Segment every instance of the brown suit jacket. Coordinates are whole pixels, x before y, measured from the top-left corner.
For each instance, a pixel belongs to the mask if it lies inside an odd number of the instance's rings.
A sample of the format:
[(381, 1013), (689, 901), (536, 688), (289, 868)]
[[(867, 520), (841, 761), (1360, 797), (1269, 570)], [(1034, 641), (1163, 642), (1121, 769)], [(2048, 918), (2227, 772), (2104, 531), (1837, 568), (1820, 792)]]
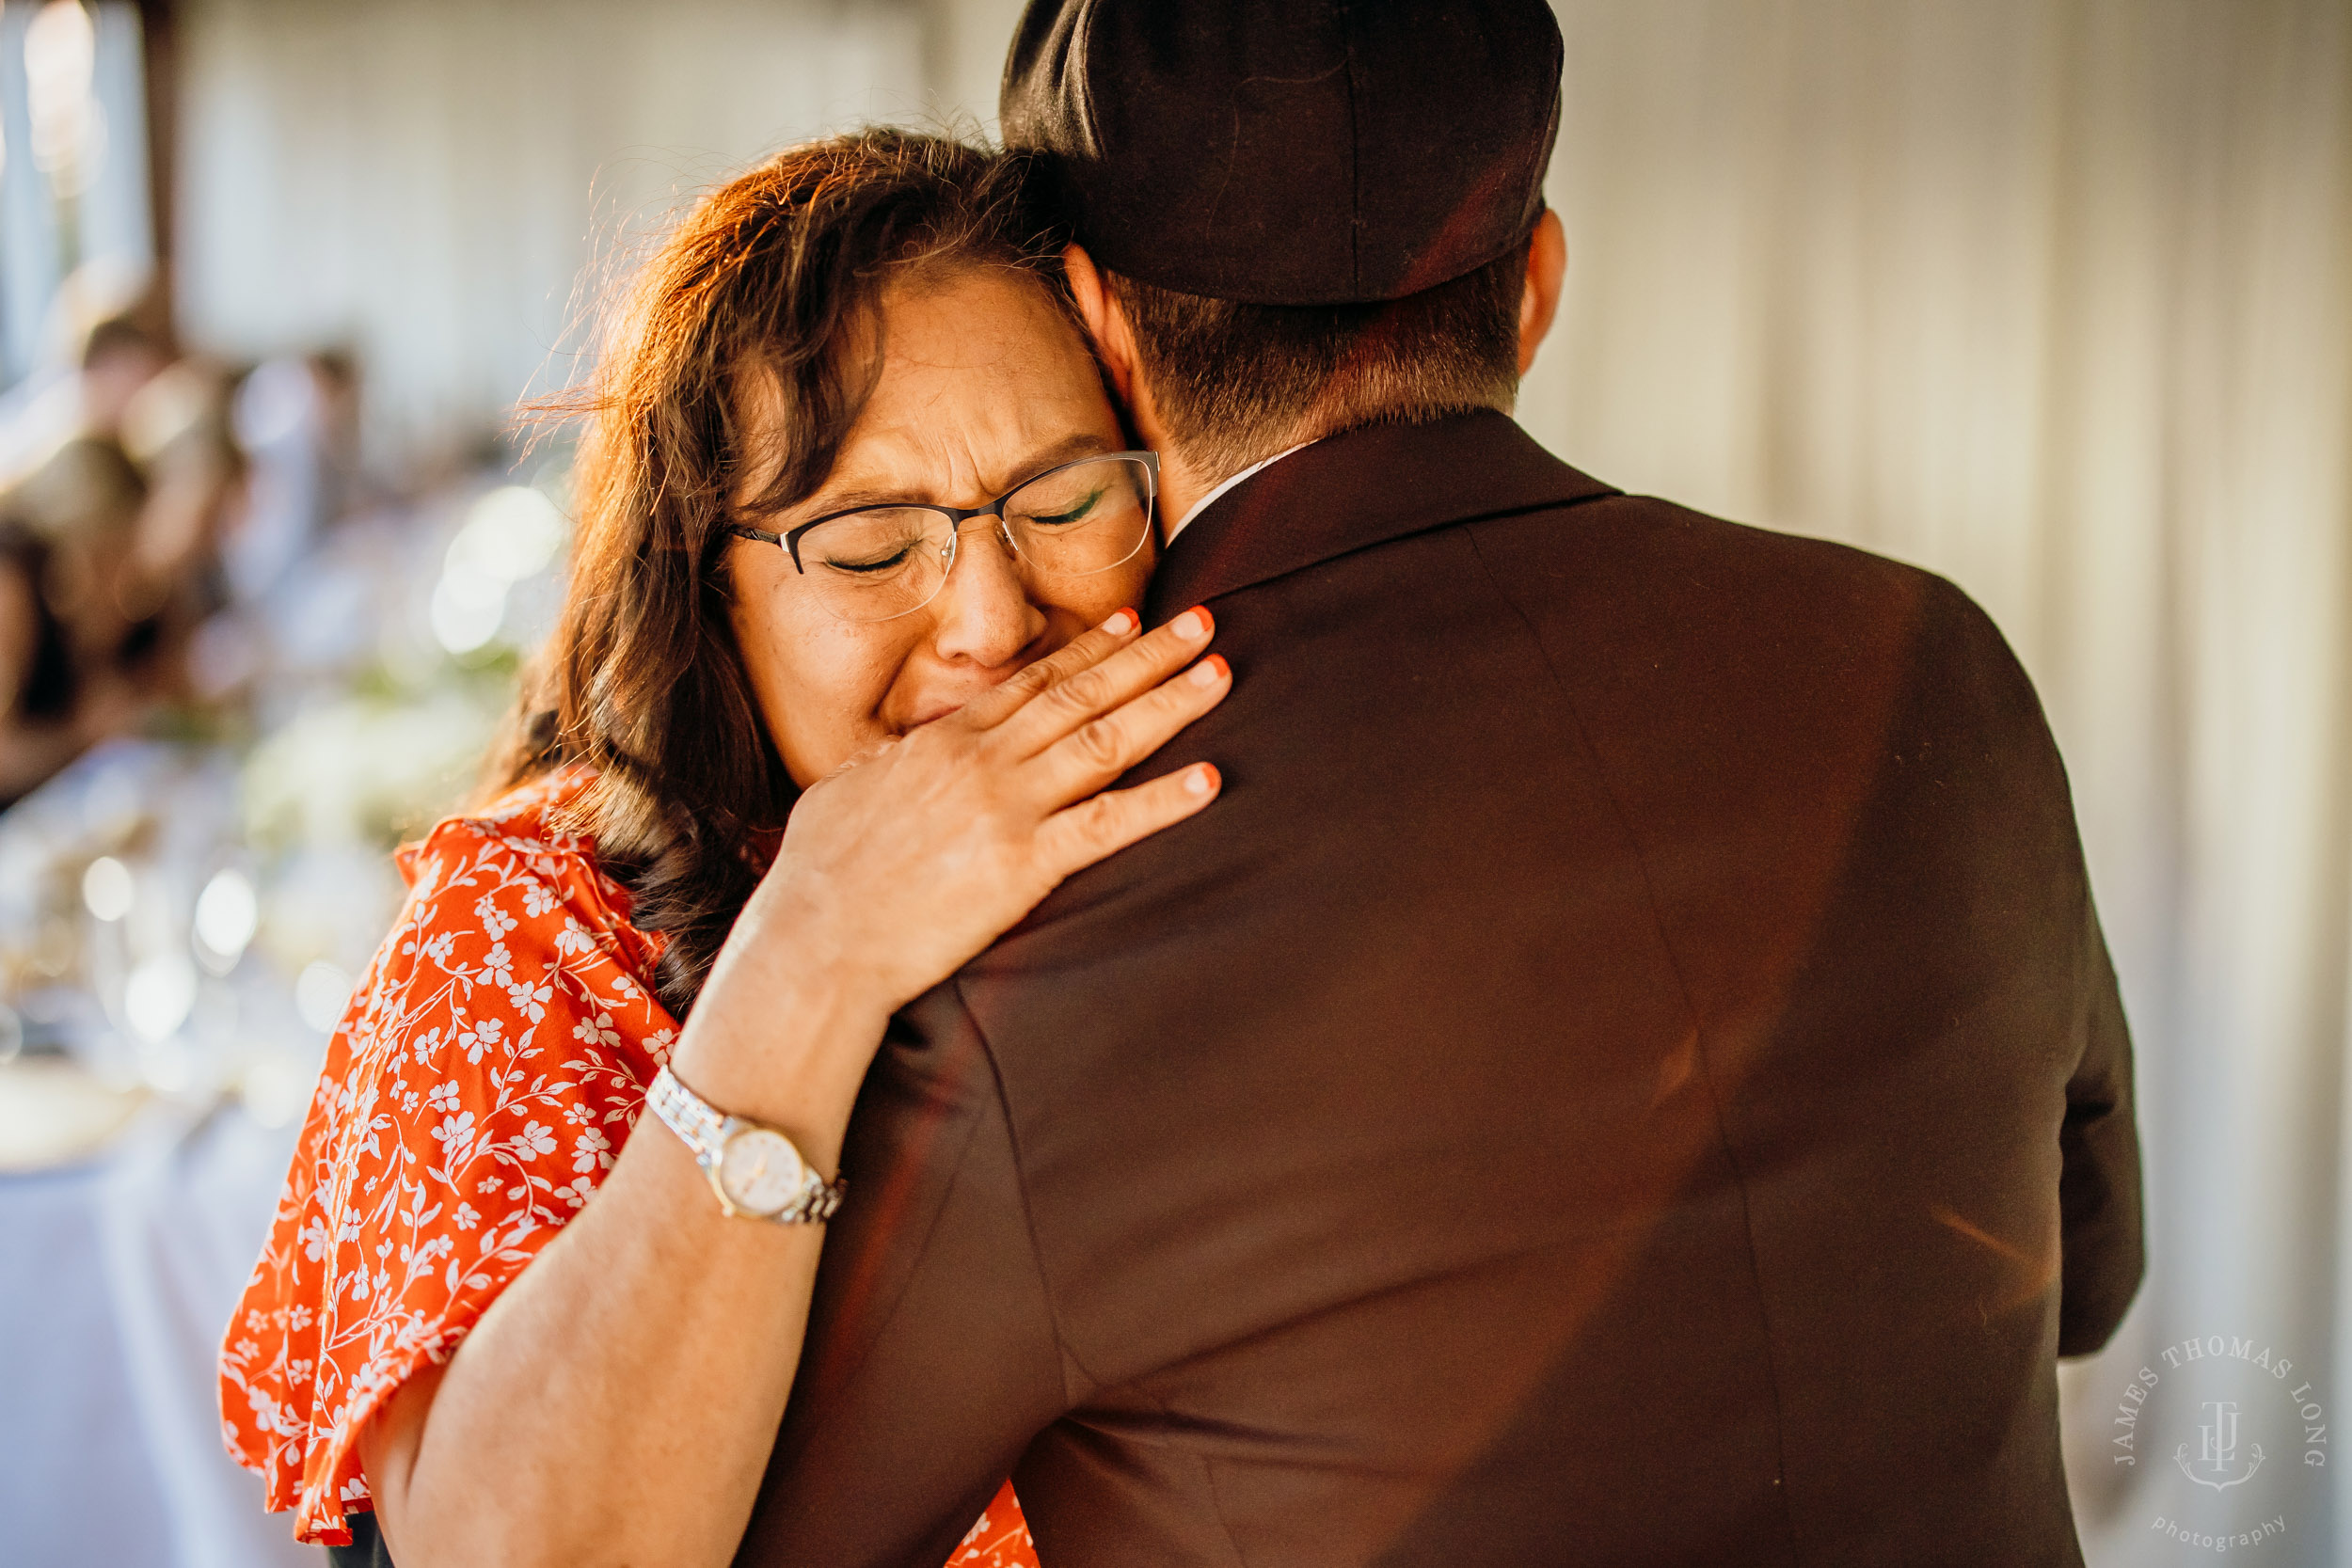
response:
[(866, 1083), (844, 1164), (857, 1184), (828, 1242), (804, 1364), (740, 1561), (935, 1568), (1009, 1471), (1048, 1564), (2060, 1564), (2079, 1561), (2060, 1465), (2055, 1358), (2105, 1341), (2142, 1271), (2129, 1040), (2086, 882), (2064, 773), (2028, 682), (1985, 615), (1943, 579), (1851, 548), (1738, 527), (1613, 490), (1563, 466), (1499, 414), (1327, 438), (1234, 488), (1177, 538), (1152, 591), (1151, 619), (1210, 602), (1236, 689), (1145, 771), (1213, 758), (1229, 783), (1210, 811), (1073, 879), (1009, 937), (901, 1018)]

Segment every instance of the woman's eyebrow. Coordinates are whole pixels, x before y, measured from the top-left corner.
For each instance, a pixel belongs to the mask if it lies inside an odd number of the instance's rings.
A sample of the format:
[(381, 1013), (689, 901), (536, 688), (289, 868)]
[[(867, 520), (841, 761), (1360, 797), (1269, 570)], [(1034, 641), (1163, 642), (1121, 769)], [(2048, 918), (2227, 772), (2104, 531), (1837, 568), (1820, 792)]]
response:
[(1003, 477), (1003, 483), (993, 493), (1000, 495), (1047, 469), (1081, 457), (1094, 455), (1119, 450), (1098, 434), (1079, 432), (1027, 455), (1014, 474)]
[[(1041, 473), (1066, 462), (1120, 450), (1097, 433), (1076, 433), (1028, 453), (1005, 475), (997, 476), (1001, 483), (983, 499), (994, 499)], [(902, 490), (873, 486), (833, 491), (821, 490), (800, 509), (809, 518), (824, 516), (847, 511), (893, 506), (955, 504)]]

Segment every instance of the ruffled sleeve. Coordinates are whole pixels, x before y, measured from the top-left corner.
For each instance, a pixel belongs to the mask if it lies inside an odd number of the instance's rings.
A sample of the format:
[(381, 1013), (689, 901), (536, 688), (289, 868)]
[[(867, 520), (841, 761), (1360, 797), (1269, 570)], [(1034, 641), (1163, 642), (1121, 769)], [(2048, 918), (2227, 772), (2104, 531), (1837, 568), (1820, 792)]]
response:
[(950, 1556), (946, 1568), (1039, 1568), (1034, 1543), (1011, 1483), (1008, 1481)]
[(371, 1506), (355, 1443), (365, 1422), (421, 1365), (443, 1362), (498, 1295), (595, 1191), (628, 1136), (677, 1026), (646, 986), (660, 946), (627, 922), (625, 895), (596, 871), (589, 845), (550, 827), (550, 809), (580, 784), (573, 777), (511, 797), (487, 816), (448, 820), (401, 856), (411, 893), (334, 1034), (266, 1245), (229, 1329), (220, 1364), (225, 1442), (240, 1462), (264, 1475), (270, 1509), (294, 1508), (299, 1539), (346, 1544), (348, 1510)]

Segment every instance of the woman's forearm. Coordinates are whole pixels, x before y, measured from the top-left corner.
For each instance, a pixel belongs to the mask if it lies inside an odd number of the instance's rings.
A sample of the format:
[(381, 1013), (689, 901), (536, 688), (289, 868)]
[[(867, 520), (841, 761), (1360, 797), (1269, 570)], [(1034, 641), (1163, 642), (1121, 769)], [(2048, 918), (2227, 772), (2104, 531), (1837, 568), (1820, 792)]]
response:
[[(686, 1147), (647, 1113), (595, 1196), (493, 1304), (445, 1369), (411, 1379), (361, 1436), (362, 1462), (386, 1541), (401, 1568), (537, 1563), (725, 1564), (749, 1516), (795, 1370), (824, 1227), (728, 1217)], [(848, 1110), (886, 1015), (841, 997), (779, 986), (737, 967), (713, 976), (673, 1060), (681, 1079), (718, 1106), (783, 1125), (823, 1177), (833, 1177)]]

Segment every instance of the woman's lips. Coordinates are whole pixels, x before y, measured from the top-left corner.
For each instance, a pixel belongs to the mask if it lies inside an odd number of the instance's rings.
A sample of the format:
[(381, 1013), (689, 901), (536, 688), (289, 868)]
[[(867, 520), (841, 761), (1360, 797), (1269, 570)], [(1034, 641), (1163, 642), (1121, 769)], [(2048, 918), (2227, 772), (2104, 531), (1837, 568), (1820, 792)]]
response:
[(959, 711), (971, 701), (992, 689), (1030, 662), (1023, 659), (1019, 664), (991, 672), (970, 682), (970, 689), (956, 696), (941, 695), (930, 698), (919, 704), (898, 733), (903, 734)]
[(941, 705), (934, 705), (925, 708), (899, 729), (898, 733), (904, 734), (961, 710), (964, 704), (959, 702)]
[(902, 735), (951, 714), (1019, 673), (1060, 645), (1059, 641), (1048, 645), (1046, 637), (1041, 637), (1013, 659), (992, 670), (962, 673), (958, 684), (965, 689), (953, 697), (943, 694), (928, 698), (914, 707), (911, 718), (893, 725), (895, 732)]

